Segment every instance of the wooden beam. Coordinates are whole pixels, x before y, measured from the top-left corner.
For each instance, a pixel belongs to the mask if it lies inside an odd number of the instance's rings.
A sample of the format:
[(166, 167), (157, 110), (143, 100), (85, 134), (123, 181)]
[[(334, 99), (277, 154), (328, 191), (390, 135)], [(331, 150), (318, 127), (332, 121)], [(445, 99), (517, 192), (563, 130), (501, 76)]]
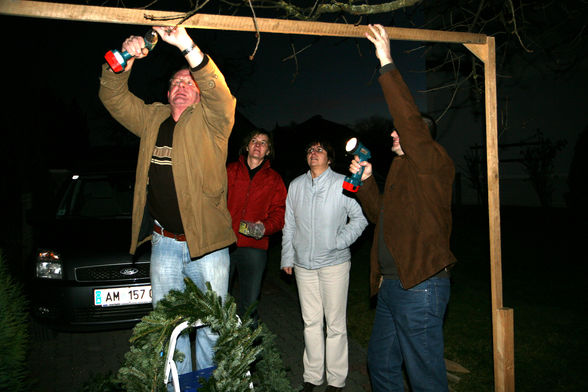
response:
[[(0, 14), (29, 17), (94, 22), (142, 25), (165, 25), (174, 26), (185, 15), (177, 12), (107, 7), (14, 0), (0, 0)], [(363, 37), (367, 29), (367, 25), (340, 24), (279, 19), (257, 18), (258, 31), (272, 33), (343, 37)], [(459, 43), (485, 43), (486, 36), (482, 34), (386, 27), (389, 37), (394, 40)], [(231, 31), (243, 31), (256, 32), (253, 18), (222, 15), (196, 14), (183, 23), (186, 28), (213, 29)], [(176, 18), (171, 20), (161, 19)]]
[(514, 317), (512, 308), (501, 308), (496, 311), (497, 321), (497, 332), (496, 337), (498, 350), (495, 354), (495, 389), (498, 391), (511, 392), (515, 392), (514, 361)]
[(479, 44), (474, 44), (464, 43), (464, 46), (468, 49), (479, 59), (484, 63), (486, 64), (488, 61), (488, 56), (487, 43)]
[(498, 152), (497, 107), (496, 71), (495, 62), (495, 42), (493, 37), (489, 37), (485, 49), (480, 53), (481, 57), (486, 59), (485, 64), (485, 93), (486, 127), (487, 169), (488, 191), (489, 226), (492, 287), (492, 294), (493, 308), (496, 309), (503, 307), (502, 288), (501, 247), (500, 238), (501, 234), (500, 227), (499, 173)]
[(514, 351), (513, 322), (513, 310), (503, 308), (501, 245), (500, 210), (499, 175), (498, 144), (496, 66), (495, 42), (494, 37), (488, 37), (486, 44), (463, 44), (485, 64), (485, 94), (487, 162), (489, 226), (491, 286), (493, 337), (495, 392), (509, 392), (514, 391)]

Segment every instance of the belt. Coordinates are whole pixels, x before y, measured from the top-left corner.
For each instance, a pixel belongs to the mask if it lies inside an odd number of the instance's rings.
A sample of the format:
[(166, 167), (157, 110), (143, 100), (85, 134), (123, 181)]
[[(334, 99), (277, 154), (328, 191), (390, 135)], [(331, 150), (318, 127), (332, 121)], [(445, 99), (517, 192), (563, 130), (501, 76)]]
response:
[(154, 231), (159, 234), (169, 238), (175, 239), (177, 241), (182, 241), (182, 242), (186, 241), (186, 239), (185, 234), (175, 234), (164, 229), (156, 224), (154, 224)]

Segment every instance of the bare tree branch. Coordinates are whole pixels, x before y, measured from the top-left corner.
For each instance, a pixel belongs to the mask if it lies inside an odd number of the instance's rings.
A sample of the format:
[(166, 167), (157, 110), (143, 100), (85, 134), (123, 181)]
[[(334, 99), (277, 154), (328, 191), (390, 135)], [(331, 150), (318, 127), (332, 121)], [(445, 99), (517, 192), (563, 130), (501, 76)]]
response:
[(260, 34), (257, 22), (255, 11), (251, 2), (251, 0), (248, 0), (251, 10), (255, 28), (256, 30), (256, 45), (253, 52), (249, 57), (249, 60), (253, 60), (258, 49), (260, 41)]
[(509, 4), (512, 15), (511, 23), (513, 24), (513, 34), (515, 34), (521, 46), (526, 52), (530, 53), (534, 52), (533, 51), (526, 48), (520, 36), (518, 31), (516, 18), (516, 14), (512, 0), (508, 0), (508, 4)]

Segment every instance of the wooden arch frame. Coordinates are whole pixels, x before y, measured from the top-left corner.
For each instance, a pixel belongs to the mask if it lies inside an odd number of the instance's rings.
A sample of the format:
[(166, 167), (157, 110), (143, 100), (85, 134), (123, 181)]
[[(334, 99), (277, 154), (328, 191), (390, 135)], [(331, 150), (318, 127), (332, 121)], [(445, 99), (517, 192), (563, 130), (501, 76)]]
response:
[[(485, 75), (485, 96), (488, 196), (491, 278), (492, 318), (495, 391), (514, 391), (514, 327), (513, 309), (503, 307), (501, 252), (499, 178), (497, 127), (497, 102), (495, 44), (495, 38), (480, 34), (387, 27), (387, 32), (391, 40), (439, 42), (462, 44), (484, 63)], [(0, 14), (19, 16), (80, 21), (144, 25), (175, 25), (183, 14), (171, 12), (52, 3), (16, 0), (0, 0)], [(197, 14), (183, 22), (183, 26), (191, 28), (292, 34), (363, 38), (368, 28), (364, 25), (356, 25), (258, 18), (255, 21), (249, 17)], [(167, 22), (160, 19), (177, 17)], [(156, 23), (150, 17), (159, 19)]]

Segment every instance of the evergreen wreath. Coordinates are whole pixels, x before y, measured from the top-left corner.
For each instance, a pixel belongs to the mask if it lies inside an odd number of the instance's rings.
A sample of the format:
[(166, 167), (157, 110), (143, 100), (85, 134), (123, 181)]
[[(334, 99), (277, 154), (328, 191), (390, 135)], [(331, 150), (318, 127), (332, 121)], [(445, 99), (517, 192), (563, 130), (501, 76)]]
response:
[[(243, 392), (250, 391), (248, 383), (253, 382), (256, 392), (293, 392), (294, 390), (287, 378), (280, 355), (274, 344), (275, 337), (262, 322), (257, 328), (253, 329), (253, 321), (247, 316), (240, 325), (236, 312), (235, 300), (229, 294), (224, 304), (221, 297), (216, 294), (207, 282), (208, 289), (204, 295), (190, 279), (185, 279), (186, 287), (184, 292), (172, 290), (158, 303), (154, 310), (137, 324), (130, 339), (131, 347), (125, 355), (125, 361), (118, 373), (118, 380), (128, 392), (165, 392), (164, 377), (165, 360), (167, 356), (169, 337), (176, 326), (185, 321), (191, 323), (200, 320), (220, 335), (215, 350), (214, 362), (217, 366), (209, 380), (201, 380), (199, 392)], [(174, 356), (175, 361), (183, 359), (183, 354), (176, 352)], [(251, 370), (251, 376), (247, 375), (247, 370)]]

